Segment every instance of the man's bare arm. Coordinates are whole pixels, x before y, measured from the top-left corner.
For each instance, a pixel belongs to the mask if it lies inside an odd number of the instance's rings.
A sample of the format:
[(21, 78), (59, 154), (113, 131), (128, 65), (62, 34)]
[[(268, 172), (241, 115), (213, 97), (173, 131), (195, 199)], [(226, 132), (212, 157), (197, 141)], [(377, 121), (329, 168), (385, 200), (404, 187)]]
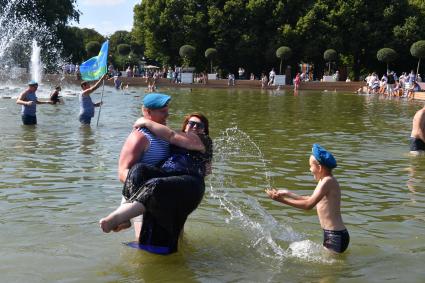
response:
[(31, 101), (27, 101), (26, 96), (28, 94), (28, 90), (27, 90), (23, 92), (19, 95), (19, 96), (16, 102), (16, 103), (20, 105), (24, 105), (28, 106), (32, 104), (33, 103), (35, 103)]
[(128, 172), (131, 167), (138, 161), (142, 153), (147, 149), (148, 145), (148, 140), (144, 134), (136, 130), (134, 130), (128, 137), (123, 146), (120, 154), (118, 170), (119, 180), (124, 183), (127, 177)]
[(94, 85), (87, 89), (82, 92), (82, 95), (89, 95), (94, 92), (97, 88), (99, 88), (101, 83), (104, 79), (106, 76), (106, 74), (104, 74)]
[(418, 134), (421, 140), (425, 142), (425, 110), (422, 110), (418, 118), (418, 125), (419, 129)]

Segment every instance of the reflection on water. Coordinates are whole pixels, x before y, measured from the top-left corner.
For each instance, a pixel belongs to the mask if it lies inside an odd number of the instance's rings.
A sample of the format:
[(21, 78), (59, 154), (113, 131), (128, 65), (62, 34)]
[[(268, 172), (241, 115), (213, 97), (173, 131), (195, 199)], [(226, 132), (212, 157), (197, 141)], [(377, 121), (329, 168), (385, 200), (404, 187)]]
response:
[[(135, 119), (139, 116), (143, 90), (130, 87), (126, 95), (106, 87), (99, 126), (81, 127), (78, 118), (79, 105), (76, 96), (67, 96), (64, 105), (43, 105), (37, 109), (38, 126), (32, 127), (21, 126), (20, 109), (13, 99), (0, 99), (0, 207), (4, 228), (0, 233), (3, 254), (1, 267), (4, 282), (22, 282), (30, 276), (33, 282), (56, 282), (66, 278), (78, 282), (132, 281), (239, 282), (298, 282), (301, 278), (305, 281), (333, 282), (351, 278), (355, 281), (381, 281), (389, 278), (402, 282), (421, 282), (424, 253), (425, 229), (423, 212), (425, 157), (408, 155), (408, 140), (412, 118), (419, 106), (415, 103), (333, 92), (271, 91), (165, 89), (172, 97), (169, 126), (178, 129), (185, 114), (194, 111), (204, 112), (210, 120), (210, 130), (215, 146), (213, 174), (206, 179), (207, 190), (201, 206), (188, 218), (179, 253), (166, 257), (152, 255), (121, 245), (133, 239), (133, 231), (103, 234), (98, 226), (97, 221), (119, 204), (122, 186), (116, 177), (119, 153)], [(308, 156), (315, 141), (332, 151), (339, 162), (335, 172), (342, 189), (342, 215), (351, 235), (351, 243), (345, 255), (333, 256), (321, 249), (322, 233), (315, 211), (304, 211), (273, 202), (265, 196), (264, 189), (270, 186), (294, 190), (301, 194), (310, 195), (316, 184), (308, 169)], [(16, 87), (9, 90), (1, 87), (1, 96), (16, 97)], [(97, 92), (93, 99), (98, 102), (101, 94)]]
[(425, 166), (425, 154), (421, 154), (415, 155), (410, 156), (410, 166), (406, 168), (406, 172), (408, 176), (408, 179), (406, 183), (407, 188), (410, 192), (410, 198), (413, 203), (416, 203), (417, 201), (421, 201), (421, 196), (424, 192), (425, 176), (424, 172)]
[(95, 143), (95, 139), (93, 133), (93, 131), (91, 127), (86, 125), (82, 125), (79, 129), (81, 136), (81, 140), (80, 151), (82, 154), (91, 155), (93, 152), (93, 146)]

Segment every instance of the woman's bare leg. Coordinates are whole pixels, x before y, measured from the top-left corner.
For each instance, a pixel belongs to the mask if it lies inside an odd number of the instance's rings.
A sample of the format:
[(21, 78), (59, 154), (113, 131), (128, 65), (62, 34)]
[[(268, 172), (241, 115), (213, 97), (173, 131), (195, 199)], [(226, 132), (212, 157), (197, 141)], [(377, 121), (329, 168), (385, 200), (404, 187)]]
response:
[(144, 205), (141, 203), (136, 201), (131, 203), (125, 203), (121, 204), (118, 208), (106, 217), (101, 219), (99, 222), (101, 228), (105, 233), (109, 233), (111, 231), (116, 231), (116, 232), (131, 226), (130, 219), (135, 217), (144, 213), (145, 209)]

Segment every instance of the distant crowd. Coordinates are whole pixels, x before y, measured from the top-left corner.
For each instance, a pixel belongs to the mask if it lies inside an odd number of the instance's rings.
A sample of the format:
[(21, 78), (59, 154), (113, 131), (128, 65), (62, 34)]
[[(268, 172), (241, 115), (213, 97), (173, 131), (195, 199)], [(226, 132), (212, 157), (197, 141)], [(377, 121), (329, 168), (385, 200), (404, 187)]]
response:
[[(366, 88), (360, 88), (357, 92), (365, 92), (369, 94), (377, 94), (395, 97), (405, 97), (409, 99), (414, 99), (415, 93), (421, 90), (422, 77), (412, 70), (409, 74), (404, 72), (399, 76), (393, 71), (389, 71), (380, 78), (376, 72), (371, 73), (365, 78)], [(172, 83), (178, 84), (182, 83), (182, 75), (188, 71), (179, 66), (161, 68), (151, 65), (141, 68), (137, 65), (129, 66), (124, 70), (121, 71), (110, 64), (108, 70), (109, 79), (113, 79), (115, 88), (120, 89), (127, 87), (127, 85), (123, 85), (121, 77), (140, 77), (146, 79), (149, 93), (157, 90), (157, 83), (159, 78), (166, 78)], [(234, 86), (237, 80), (258, 80), (263, 88), (279, 85), (276, 72), (273, 67), (268, 73), (263, 71), (259, 77), (253, 74), (246, 75), (244, 67), (239, 67), (237, 73), (230, 72), (224, 75), (220, 72), (215, 71), (211, 75), (206, 72), (197, 73), (193, 72), (193, 77), (189, 78), (194, 83), (206, 84), (210, 80), (227, 79), (228, 86)], [(297, 90), (301, 82), (313, 81), (313, 76), (312, 72), (303, 71), (296, 74), (294, 79), (287, 78), (282, 84), (292, 84)], [(81, 79), (78, 64), (65, 64), (62, 71), (66, 74), (76, 75), (78, 79)], [(334, 74), (330, 74), (327, 78), (333, 81), (340, 81), (338, 70)], [(347, 78), (346, 82), (351, 81)], [(422, 87), (425, 88), (425, 83)]]
[(409, 99), (414, 99), (415, 93), (416, 92), (421, 90), (420, 84), (422, 83), (422, 79), (420, 74), (416, 74), (413, 70), (408, 74), (404, 72), (399, 76), (393, 71), (389, 71), (385, 74), (382, 75), (381, 80), (375, 72), (369, 74), (365, 79), (368, 94), (375, 94), (388, 96), (395, 97), (405, 97)]

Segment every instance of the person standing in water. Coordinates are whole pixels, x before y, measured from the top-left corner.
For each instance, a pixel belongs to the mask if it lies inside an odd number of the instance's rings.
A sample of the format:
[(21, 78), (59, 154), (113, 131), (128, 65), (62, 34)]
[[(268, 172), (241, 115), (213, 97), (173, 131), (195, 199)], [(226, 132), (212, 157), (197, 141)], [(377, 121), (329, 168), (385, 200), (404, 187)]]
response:
[(424, 107), (417, 111), (414, 116), (412, 124), (412, 130), (410, 138), (410, 152), (416, 154), (420, 153), (421, 152), (425, 152), (425, 105)]
[(51, 104), (55, 104), (54, 105), (58, 103), (62, 103), (61, 102), (59, 98), (59, 92), (61, 91), (61, 87), (60, 86), (56, 86), (55, 89), (50, 96), (50, 98)]
[(101, 83), (105, 78), (106, 74), (105, 74), (92, 86), (90, 86), (90, 82), (86, 81), (81, 82), (81, 85), (82, 91), (79, 95), (80, 108), (79, 119), (80, 123), (83, 125), (90, 125), (91, 121), (91, 118), (95, 116), (94, 115), (95, 111), (94, 108), (100, 106), (104, 103), (101, 102), (97, 103), (93, 103), (90, 94), (94, 92), (99, 87)]
[[(123, 183), (126, 181), (129, 171), (135, 164), (141, 162), (153, 166), (157, 166), (167, 159), (170, 155), (170, 146), (168, 142), (158, 137), (146, 128), (140, 128), (132, 131), (127, 138), (122, 147), (119, 158), (118, 171), (119, 180)], [(171, 97), (162, 93), (148, 93), (143, 99), (142, 113), (144, 118), (163, 125), (167, 124), (169, 104)], [(139, 240), (140, 233), (142, 228), (142, 216), (138, 216), (132, 219), (133, 223), (136, 240)], [(126, 202), (125, 198), (122, 198), (122, 204)]]
[(205, 189), (204, 177), (211, 172), (211, 163), (213, 151), (212, 141), (209, 135), (209, 125), (208, 120), (203, 114), (195, 112), (186, 116), (182, 126), (182, 131), (175, 131), (163, 125), (148, 119), (142, 118), (136, 121), (135, 127), (147, 128), (158, 137), (167, 141), (171, 144), (171, 156), (157, 167), (137, 162), (129, 171), (123, 190), (124, 203), (114, 211), (99, 221), (101, 229), (106, 233), (113, 231), (117, 232), (130, 226), (130, 218), (143, 214), (143, 224), (139, 242), (141, 248), (153, 253), (168, 254), (177, 251), (178, 241), (188, 216), (197, 208), (203, 197)]
[(309, 210), (316, 206), (318, 216), (324, 235), (323, 247), (331, 251), (337, 253), (343, 253), (348, 247), (350, 239), (349, 234), (343, 222), (340, 210), (341, 194), (340, 186), (336, 178), (332, 175), (332, 171), (337, 165), (336, 161), (332, 154), (319, 145), (314, 143), (312, 150), (312, 154), (309, 159), (310, 170), (314, 177), (319, 182), (311, 196), (301, 196), (287, 190), (277, 190), (273, 188), (266, 190), (267, 195), (272, 199), (280, 202), (300, 209)]
[(38, 83), (33, 80), (28, 83), (28, 88), (23, 92), (19, 96), (16, 102), (17, 104), (22, 105), (21, 115), (23, 124), (26, 125), (37, 125), (36, 110), (36, 104), (52, 104), (51, 101), (39, 101), (36, 95), (36, 92), (38, 88)]

